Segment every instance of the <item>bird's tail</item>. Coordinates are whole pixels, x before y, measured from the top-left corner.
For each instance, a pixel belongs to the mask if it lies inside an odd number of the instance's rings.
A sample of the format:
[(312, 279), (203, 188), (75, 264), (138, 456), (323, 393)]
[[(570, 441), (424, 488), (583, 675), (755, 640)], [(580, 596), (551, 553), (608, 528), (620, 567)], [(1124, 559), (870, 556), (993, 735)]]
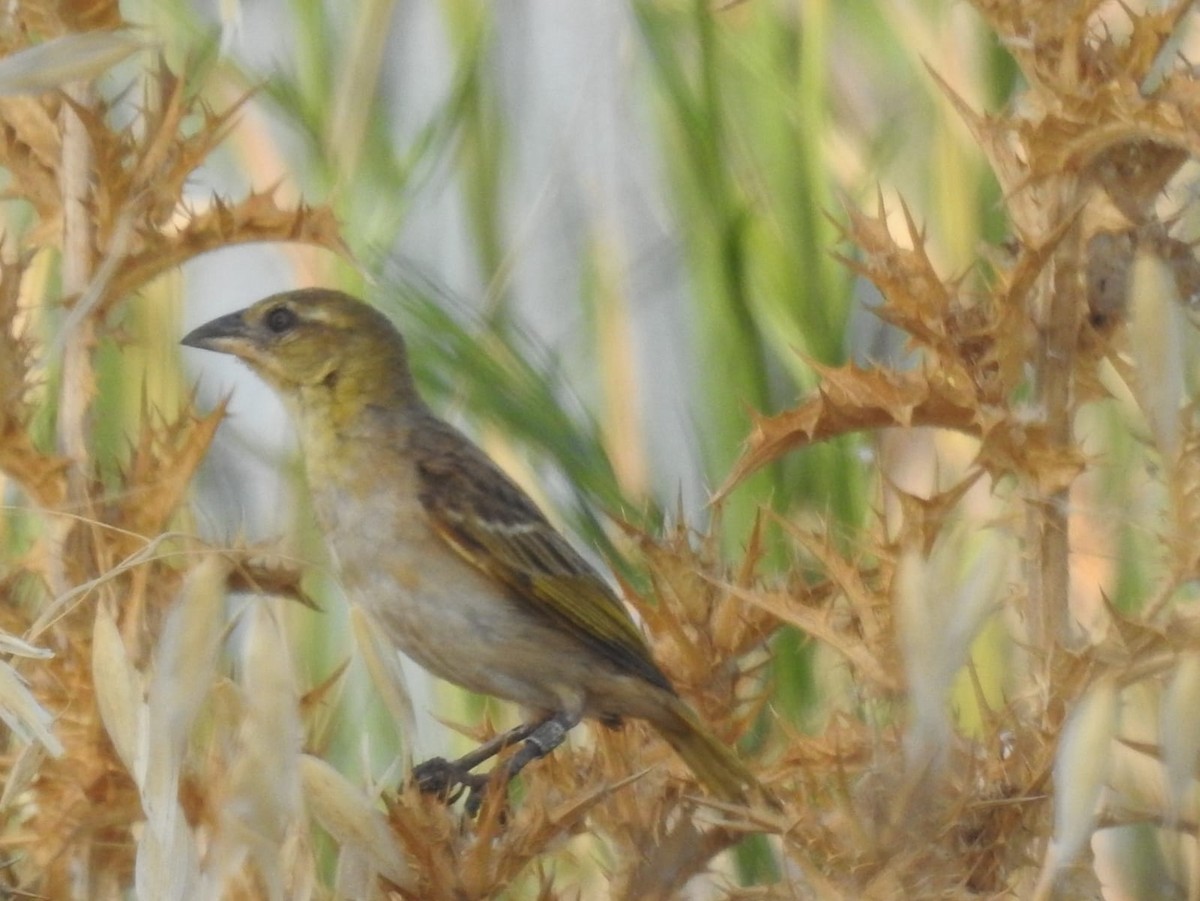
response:
[(729, 747), (715, 737), (702, 725), (694, 712), (681, 699), (673, 698), (652, 721), (656, 729), (685, 762), (699, 780), (716, 796), (725, 801), (747, 803), (755, 796), (766, 797), (766, 793), (758, 781)]

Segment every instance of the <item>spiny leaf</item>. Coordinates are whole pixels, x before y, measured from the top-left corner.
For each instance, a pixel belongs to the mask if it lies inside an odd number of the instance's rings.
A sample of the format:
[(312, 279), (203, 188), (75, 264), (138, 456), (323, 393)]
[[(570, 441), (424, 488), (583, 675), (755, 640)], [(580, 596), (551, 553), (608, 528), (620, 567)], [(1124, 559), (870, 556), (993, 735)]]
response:
[(25, 199), (33, 206), (37, 216), (37, 221), (28, 244), (33, 247), (52, 242), (57, 236), (56, 227), (61, 207), (60, 187), (58, 183), (58, 168), (61, 155), (61, 140), (54, 122), (58, 102), (24, 97), (0, 98), (0, 120), (7, 126), (0, 129), (0, 164), (13, 175), (2, 195), (7, 198), (18, 197)]
[(868, 216), (852, 205), (847, 206), (849, 221), (844, 237), (853, 244), (861, 257), (840, 257), (848, 266), (873, 282), (885, 297), (885, 303), (876, 313), (911, 334), (921, 345), (937, 351), (949, 349), (948, 321), (955, 304), (955, 292), (936, 272), (925, 250), (925, 236), (918, 229), (906, 205), (901, 204), (912, 248), (902, 247), (891, 234), (881, 196), (875, 216)]
[(917, 545), (926, 555), (930, 552), (936, 539), (951, 522), (964, 496), (976, 484), (984, 472), (979, 469), (975, 469), (949, 489), (936, 492), (926, 498), (903, 490), (895, 485), (890, 486), (898, 501), (903, 515), (904, 532), (911, 539), (915, 536)]
[(113, 520), (130, 531), (142, 535), (154, 535), (163, 531), (169, 518), (180, 506), (197, 468), (203, 459), (225, 413), (228, 400), (223, 400), (208, 414), (197, 419), (186, 413), (173, 423), (156, 428), (148, 422), (144, 425), (125, 480), (127, 488)]
[(894, 674), (889, 662), (878, 659), (859, 639), (855, 625), (830, 608), (814, 608), (803, 603), (803, 599), (782, 592), (751, 592), (733, 588), (735, 594), (745, 602), (769, 613), (781, 622), (792, 626), (838, 653), (853, 667), (860, 677), (870, 681), (876, 690), (889, 697), (900, 693), (901, 684)]
[(341, 238), (335, 215), (329, 207), (300, 205), (294, 208), (281, 206), (271, 192), (252, 193), (235, 204), (215, 198), (205, 211), (192, 214), (181, 228), (174, 232), (140, 232), (141, 246), (132, 253), (113, 280), (108, 293), (111, 298), (124, 297), (160, 275), (205, 252), (242, 243), (261, 242), (293, 242), (321, 247), (340, 255), (350, 255)]
[(980, 435), (984, 426), (973, 386), (953, 377), (955, 373), (935, 368), (924, 371), (897, 372), (885, 369), (865, 369), (852, 365), (836, 369), (812, 364), (822, 379), (814, 396), (793, 409), (771, 417), (756, 417), (744, 450), (726, 480), (713, 497), (717, 503), (739, 484), (758, 470), (794, 450), (850, 432), (897, 426), (931, 426)]
[(1038, 421), (1024, 422), (1016, 418), (994, 418), (984, 425), (977, 462), (987, 470), (996, 481), (1011, 474), (1034, 486), (1038, 492), (1047, 495), (1069, 487), (1085, 468), (1086, 459), (1082, 450), (1074, 445), (1061, 445), (1051, 434), (1046, 424)]
[(30, 258), (26, 257), (0, 266), (0, 470), (15, 480), (40, 505), (53, 509), (66, 495), (65, 475), (67, 461), (54, 455), (44, 454), (35, 448), (29, 430), (32, 412), (27, 397), (31, 387), (31, 374), (34, 364), (32, 343), (17, 330), (21, 317), (20, 297), (22, 283)]

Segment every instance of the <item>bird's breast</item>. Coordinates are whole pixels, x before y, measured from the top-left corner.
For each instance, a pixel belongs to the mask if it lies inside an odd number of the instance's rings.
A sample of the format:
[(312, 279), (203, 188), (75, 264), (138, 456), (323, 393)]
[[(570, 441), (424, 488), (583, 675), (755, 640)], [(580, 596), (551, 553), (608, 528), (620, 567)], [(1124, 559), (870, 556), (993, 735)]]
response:
[(331, 479), (313, 490), (315, 506), (348, 599), (365, 607), (397, 648), (437, 676), (474, 691), (512, 700), (533, 708), (558, 709), (577, 693), (583, 674), (573, 672), (555, 680), (553, 670), (565, 660), (577, 669), (581, 662), (576, 644), (520, 607), (501, 588), (462, 559), (434, 533), (406, 474), (378, 466), (369, 485)]

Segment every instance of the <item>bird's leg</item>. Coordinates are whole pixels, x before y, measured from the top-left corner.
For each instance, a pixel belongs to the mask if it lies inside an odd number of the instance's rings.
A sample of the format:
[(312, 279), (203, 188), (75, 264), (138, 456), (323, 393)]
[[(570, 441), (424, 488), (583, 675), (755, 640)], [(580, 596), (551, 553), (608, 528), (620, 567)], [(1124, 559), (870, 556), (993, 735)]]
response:
[(529, 731), (525, 737), (521, 748), (505, 763), (479, 785), (472, 785), (464, 808), (469, 815), (474, 816), (482, 805), (486, 788), (493, 775), (498, 776), (501, 784), (506, 785), (530, 763), (547, 755), (562, 743), (571, 729), (579, 723), (581, 717), (579, 713), (562, 711), (542, 721)]
[(528, 739), (549, 720), (545, 719), (527, 723), (523, 723), (487, 741), (471, 752), (453, 761), (438, 757), (431, 758), (414, 767), (412, 776), (420, 792), (440, 795), (453, 802), (458, 796), (450, 797), (451, 789), (460, 784), (470, 789), (472, 794), (483, 789), (489, 778), (488, 774), (477, 775), (470, 772), (476, 766), (493, 757), (505, 748)]
[(506, 779), (510, 780), (520, 773), (528, 764), (547, 755), (564, 741), (569, 731), (580, 722), (581, 717), (578, 713), (560, 712), (544, 721), (529, 733), (520, 749), (504, 766)]

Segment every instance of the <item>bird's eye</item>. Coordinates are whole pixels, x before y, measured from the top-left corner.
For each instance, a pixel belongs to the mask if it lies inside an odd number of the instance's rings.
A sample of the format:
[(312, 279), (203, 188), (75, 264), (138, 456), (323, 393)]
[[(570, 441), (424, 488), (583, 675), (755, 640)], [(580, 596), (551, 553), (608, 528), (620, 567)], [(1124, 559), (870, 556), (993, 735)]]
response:
[(271, 310), (267, 315), (265, 321), (268, 328), (276, 334), (280, 334), (289, 330), (296, 324), (297, 318), (295, 313), (287, 307), (279, 306)]

